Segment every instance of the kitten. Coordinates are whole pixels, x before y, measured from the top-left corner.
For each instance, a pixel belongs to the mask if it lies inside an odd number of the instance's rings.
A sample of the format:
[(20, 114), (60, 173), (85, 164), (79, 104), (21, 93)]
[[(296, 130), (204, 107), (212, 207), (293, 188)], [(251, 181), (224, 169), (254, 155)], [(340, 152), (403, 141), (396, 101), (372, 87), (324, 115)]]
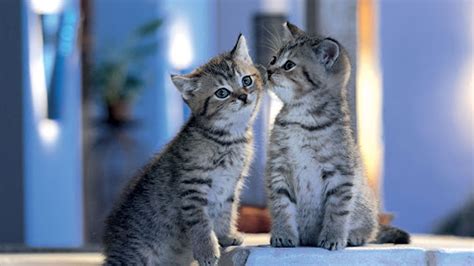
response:
[(104, 239), (106, 260), (106, 265), (189, 265), (195, 259), (201, 265), (215, 265), (220, 255), (219, 245), (223, 247), (242, 244), (243, 239), (236, 229), (236, 218), (240, 191), (252, 157), (252, 126), (261, 97), (263, 82), (260, 71), (253, 63), (249, 55), (244, 36), (240, 35), (235, 46), (231, 51), (215, 57), (188, 75), (172, 75), (171, 79), (192, 111), (191, 117), (178, 134), (159, 155), (152, 160), (128, 187), (107, 220)]
[[(275, 247), (308, 246), (317, 246), (332, 250), (343, 249), (346, 245), (359, 246), (376, 238), (379, 226), (377, 221), (378, 209), (376, 201), (367, 184), (357, 146), (352, 135), (346, 89), (351, 70), (350, 62), (346, 51), (336, 40), (329, 38), (310, 37), (291, 23), (285, 23), (285, 39), (288, 40), (278, 51), (268, 66), (268, 85), (283, 102), (283, 106), (276, 118), (271, 134), (266, 179), (272, 220), (271, 245)], [(408, 242), (408, 234), (392, 227), (383, 227), (383, 231), (389, 234), (380, 234), (379, 239), (383, 238), (385, 242)]]

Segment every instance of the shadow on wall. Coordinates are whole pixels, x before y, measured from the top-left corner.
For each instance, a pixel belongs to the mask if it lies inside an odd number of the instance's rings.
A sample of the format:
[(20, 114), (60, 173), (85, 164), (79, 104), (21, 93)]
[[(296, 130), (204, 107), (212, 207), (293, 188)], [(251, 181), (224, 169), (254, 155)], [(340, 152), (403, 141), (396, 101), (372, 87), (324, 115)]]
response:
[(434, 234), (450, 235), (474, 237), (474, 196), (472, 196), (464, 206), (447, 217), (435, 231)]

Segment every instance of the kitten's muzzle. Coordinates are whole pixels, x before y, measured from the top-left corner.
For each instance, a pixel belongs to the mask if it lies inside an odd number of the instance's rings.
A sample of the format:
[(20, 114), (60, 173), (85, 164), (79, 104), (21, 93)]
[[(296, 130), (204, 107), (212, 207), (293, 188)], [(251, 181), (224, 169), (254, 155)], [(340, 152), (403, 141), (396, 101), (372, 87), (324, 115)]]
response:
[(247, 96), (249, 96), (245, 93), (241, 94), (238, 96), (238, 99), (245, 103), (247, 103)]
[(274, 72), (269, 69), (267, 71), (267, 78), (268, 80), (272, 77), (271, 76)]

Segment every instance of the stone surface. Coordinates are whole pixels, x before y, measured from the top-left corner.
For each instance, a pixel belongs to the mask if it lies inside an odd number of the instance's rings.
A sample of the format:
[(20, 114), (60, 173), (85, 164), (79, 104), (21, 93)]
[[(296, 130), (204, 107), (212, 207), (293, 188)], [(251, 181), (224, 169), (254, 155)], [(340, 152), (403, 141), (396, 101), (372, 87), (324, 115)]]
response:
[[(369, 245), (362, 247), (347, 248), (342, 251), (328, 251), (323, 249), (310, 247), (288, 248), (272, 248), (268, 246), (269, 240), (269, 236), (265, 234), (259, 234), (257, 235), (247, 235), (244, 242), (244, 246), (231, 248), (226, 250), (221, 261), (221, 265), (246, 265), (250, 266), (269, 265), (421, 265), (434, 266), (438, 265), (442, 266), (455, 265), (474, 265), (474, 239), (454, 237), (421, 235), (413, 236), (411, 245)], [(235, 256), (239, 258), (234, 264), (230, 263)], [(243, 260), (244, 254), (249, 254), (247, 258)]]
[[(220, 265), (254, 266), (267, 265), (386, 265), (422, 265), (433, 266), (474, 265), (474, 238), (464, 238), (418, 235), (413, 237), (412, 245), (370, 245), (362, 247), (348, 248), (342, 251), (328, 251), (323, 249), (307, 247), (291, 248), (272, 248), (268, 246), (269, 236), (265, 234), (245, 235), (244, 246), (227, 248), (222, 253)], [(25, 266), (42, 265), (55, 266), (60, 265), (73, 266), (91, 266), (100, 265), (103, 259), (102, 255), (98, 253), (42, 253), (36, 254), (20, 253), (12, 254), (5, 253), (0, 255), (0, 266)]]

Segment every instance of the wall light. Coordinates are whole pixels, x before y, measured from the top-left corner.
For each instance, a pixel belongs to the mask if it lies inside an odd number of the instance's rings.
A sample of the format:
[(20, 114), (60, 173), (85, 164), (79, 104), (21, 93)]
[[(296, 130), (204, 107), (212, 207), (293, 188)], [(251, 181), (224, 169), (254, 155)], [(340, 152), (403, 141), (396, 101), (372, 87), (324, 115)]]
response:
[(363, 161), (368, 177), (370, 185), (376, 193), (380, 193), (380, 187), (383, 165), (382, 117), (382, 81), (378, 58), (377, 23), (377, 11), (376, 0), (358, 0), (358, 43), (356, 97), (357, 117), (357, 135)]
[[(455, 89), (456, 91), (455, 103), (450, 103), (454, 108), (454, 119), (456, 123), (458, 131), (463, 142), (466, 143), (465, 148), (470, 149), (474, 148), (474, 139), (473, 135), (474, 129), (474, 51), (472, 51), (464, 56), (464, 61), (458, 71), (458, 78)], [(474, 47), (474, 15), (471, 13), (467, 13), (463, 15), (466, 17), (465, 22), (465, 33), (469, 40), (467, 46), (470, 47)]]
[(58, 122), (54, 120), (48, 119), (44, 119), (40, 121), (39, 120), (38, 128), (39, 134), (41, 138), (46, 145), (50, 145), (50, 146), (54, 144), (58, 138), (58, 137), (60, 130)]
[[(60, 134), (60, 126), (58, 122), (49, 118), (49, 113), (51, 106), (48, 87), (51, 74), (51, 71), (47, 71), (47, 67), (52, 68), (56, 53), (51, 51), (56, 50), (56, 37), (51, 35), (55, 35), (56, 30), (59, 26), (59, 16), (64, 10), (67, 0), (30, 0), (30, 7), (34, 14), (28, 24), (28, 35), (29, 73), (31, 81), (31, 90), (33, 113), (37, 128), (38, 134), (44, 144), (50, 146), (55, 144)], [(53, 33), (50, 32), (51, 28), (45, 28), (45, 25), (53, 26)], [(47, 58), (45, 50), (53, 54)]]
[(286, 14), (289, 9), (289, 5), (288, 0), (265, 0), (261, 1), (261, 7), (262, 12), (264, 12), (268, 14)]
[(31, 2), (31, 7), (34, 12), (38, 14), (46, 15), (51, 14), (56, 14), (62, 12), (65, 6), (66, 2), (66, 0), (30, 0)]
[(190, 33), (189, 28), (186, 23), (182, 20), (178, 20), (171, 26), (170, 33), (169, 56), (169, 60), (172, 66), (176, 70), (181, 71), (185, 69), (189, 68), (193, 60), (193, 53), (191, 37)]
[[(190, 68), (194, 58), (194, 52), (192, 46), (192, 40), (191, 35), (187, 21), (183, 19), (176, 19), (170, 29), (169, 56), (169, 61), (174, 72), (180, 74), (186, 74), (192, 70)], [(183, 103), (181, 108), (173, 108), (170, 115), (173, 117), (172, 121), (182, 121), (188, 118), (190, 114), (190, 110), (188, 106)], [(179, 122), (170, 127), (173, 128), (173, 132), (177, 131), (176, 126), (181, 126)], [(174, 95), (175, 100), (181, 102), (181, 96)], [(169, 99), (174, 98), (171, 95)]]

